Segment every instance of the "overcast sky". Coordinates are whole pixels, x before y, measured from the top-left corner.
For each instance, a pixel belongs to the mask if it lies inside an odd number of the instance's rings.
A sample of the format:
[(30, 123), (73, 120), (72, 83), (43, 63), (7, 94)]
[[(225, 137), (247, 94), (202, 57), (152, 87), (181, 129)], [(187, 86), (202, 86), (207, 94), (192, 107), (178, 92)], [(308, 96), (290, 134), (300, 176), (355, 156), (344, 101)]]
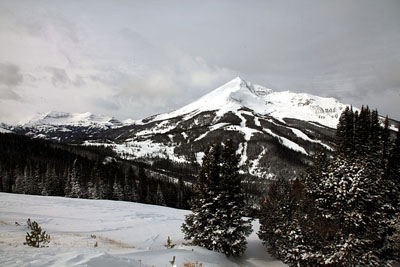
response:
[(212, 0), (202, 1), (169, 0), (157, 1), (101, 1), (29, 1), (1, 0), (0, 5), (0, 122), (14, 123), (33, 115), (51, 110), (73, 112), (90, 112), (113, 116), (121, 120), (128, 118), (137, 119), (179, 108), (237, 76), (278, 91), (288, 90), (338, 98), (342, 102), (358, 106), (365, 104), (378, 109), (379, 113), (400, 120), (400, 1), (374, 0), (325, 0), (292, 1), (287, 0), (235, 1)]

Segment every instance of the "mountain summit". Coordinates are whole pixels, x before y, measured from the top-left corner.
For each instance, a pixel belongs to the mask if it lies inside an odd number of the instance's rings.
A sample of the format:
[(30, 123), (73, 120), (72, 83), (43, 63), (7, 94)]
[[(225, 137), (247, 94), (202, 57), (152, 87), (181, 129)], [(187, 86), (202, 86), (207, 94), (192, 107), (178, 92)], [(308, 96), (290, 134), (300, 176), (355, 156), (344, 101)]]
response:
[(329, 151), (335, 147), (334, 136), (339, 116), (346, 106), (335, 99), (285, 91), (279, 92), (249, 82), (237, 77), (193, 102), (175, 111), (157, 115), (128, 124), (121, 123), (113, 118), (89, 113), (50, 112), (39, 116), (35, 119), (15, 127), (2, 127), (4, 131), (11, 131), (37, 138), (50, 139), (59, 142), (111, 147), (121, 158), (144, 161), (152, 164), (164, 166), (168, 160), (168, 165), (191, 166), (202, 163), (203, 152), (209, 144), (230, 137), (238, 147), (236, 152), (240, 157), (241, 173), (264, 178), (277, 176), (282, 171), (290, 172), (294, 174), (306, 166), (315, 152), (322, 149)]
[(47, 125), (58, 126), (93, 126), (100, 127), (104, 126), (109, 127), (115, 127), (122, 126), (121, 122), (112, 117), (108, 117), (101, 115), (96, 115), (89, 112), (83, 113), (69, 113), (65, 112), (51, 111), (51, 112), (40, 114), (36, 117), (26, 122), (20, 122), (19, 125), (23, 127), (30, 127)]
[(289, 91), (277, 92), (259, 85), (256, 85), (237, 77), (193, 102), (177, 110), (167, 113), (158, 115), (152, 118), (152, 121), (168, 119), (179, 116), (192, 117), (202, 112), (209, 111), (217, 111), (217, 115), (221, 116), (227, 112), (234, 111), (244, 108), (251, 110), (258, 114), (271, 116), (282, 121), (284, 118), (290, 118), (313, 122), (332, 128), (336, 128), (337, 121), (341, 113), (347, 105), (340, 103), (337, 99), (331, 98), (321, 97), (303, 93), (294, 93)]
[(212, 91), (195, 101), (177, 110), (143, 119), (124, 127), (109, 130), (94, 136), (89, 140), (85, 140), (85, 145), (102, 145), (110, 147), (125, 159), (133, 159), (148, 162), (154, 165), (166, 165), (165, 161), (169, 161), (168, 165), (178, 164), (182, 166), (202, 163), (203, 152), (209, 144), (228, 138), (232, 139), (237, 146), (237, 153), (240, 157), (241, 173), (264, 178), (274, 177), (283, 171), (295, 174), (307, 165), (314, 153), (322, 149), (329, 151), (333, 149), (335, 145), (334, 141), (335, 129), (340, 115), (346, 106), (335, 99), (315, 96), (308, 94), (299, 94), (288, 91), (277, 92), (259, 85), (252, 84), (238, 77)]

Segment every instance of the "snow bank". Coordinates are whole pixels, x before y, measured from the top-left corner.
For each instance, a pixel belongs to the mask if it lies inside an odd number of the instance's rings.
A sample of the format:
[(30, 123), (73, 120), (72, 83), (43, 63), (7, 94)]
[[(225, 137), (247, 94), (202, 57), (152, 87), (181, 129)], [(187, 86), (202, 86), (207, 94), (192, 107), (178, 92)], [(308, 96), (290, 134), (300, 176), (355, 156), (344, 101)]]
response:
[[(177, 267), (189, 262), (198, 262), (206, 266), (284, 266), (281, 262), (271, 258), (256, 236), (259, 226), (257, 222), (253, 223), (254, 232), (248, 239), (248, 248), (245, 254), (240, 258), (228, 258), (224, 255), (198, 247), (185, 246), (180, 227), (188, 211), (137, 203), (103, 200), (70, 199), (61, 197), (52, 197), (21, 195), (0, 193), (0, 266), (112, 266), (170, 266), (170, 262), (175, 255)], [(26, 223), (27, 217), (37, 221), (51, 236), (49, 247), (37, 249), (23, 245), (25, 234), (27, 230)], [(164, 248), (168, 235), (176, 245), (172, 250)]]

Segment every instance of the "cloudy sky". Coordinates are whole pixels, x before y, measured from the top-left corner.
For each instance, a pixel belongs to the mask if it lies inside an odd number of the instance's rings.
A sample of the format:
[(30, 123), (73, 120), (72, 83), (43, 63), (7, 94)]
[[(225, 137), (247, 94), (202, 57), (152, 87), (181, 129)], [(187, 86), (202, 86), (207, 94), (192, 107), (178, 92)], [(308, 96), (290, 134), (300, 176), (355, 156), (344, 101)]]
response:
[(281, 0), (226, 1), (222, 0), (190, 1), (179, 0), (147, 1), (100, 0), (86, 1), (29, 1), (1, 0), (0, 5), (0, 122), (13, 123), (50, 110), (73, 112), (90, 112), (114, 116), (119, 119), (137, 119), (178, 108), (194, 100), (237, 76), (278, 91), (289, 90), (339, 98), (342, 102), (357, 105), (366, 104), (400, 121), (400, 0), (338, 0), (334, 1), (316, 0), (299, 1)]

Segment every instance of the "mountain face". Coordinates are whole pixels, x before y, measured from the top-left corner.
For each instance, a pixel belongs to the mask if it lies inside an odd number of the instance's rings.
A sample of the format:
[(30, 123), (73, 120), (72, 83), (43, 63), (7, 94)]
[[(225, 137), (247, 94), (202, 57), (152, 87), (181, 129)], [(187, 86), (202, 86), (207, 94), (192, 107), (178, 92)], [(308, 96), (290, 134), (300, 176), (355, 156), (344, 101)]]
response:
[(209, 144), (231, 138), (237, 145), (237, 153), (240, 158), (240, 171), (254, 181), (258, 179), (265, 180), (282, 174), (295, 176), (309, 163), (313, 154), (320, 150), (330, 151), (334, 149), (335, 128), (341, 113), (346, 106), (335, 99), (295, 93), (288, 91), (279, 92), (236, 78), (229, 82), (191, 103), (177, 110), (125, 124), (113, 118), (90, 114), (74, 114), (59, 112), (51, 112), (38, 117), (34, 120), (12, 127), (1, 124), (0, 129), (39, 138), (50, 139), (67, 143), (79, 143), (89, 146), (109, 146), (123, 159), (144, 161), (151, 164), (156, 168), (166, 170), (175, 166), (194, 172), (196, 166), (202, 162), (203, 153)]
[(254, 179), (264, 179), (272, 178), (282, 173), (295, 175), (310, 162), (312, 154), (321, 149), (329, 151), (335, 147), (334, 141), (335, 129), (339, 116), (346, 106), (332, 98), (326, 98), (304, 94), (298, 94), (287, 91), (283, 92), (275, 92), (262, 86), (254, 85), (239, 78), (236, 78), (192, 103), (172, 112), (161, 114), (137, 121), (131, 125), (105, 131), (84, 142), (85, 145), (100, 145), (111, 146), (122, 158), (141, 160), (158, 165), (161, 161), (190, 166), (194, 164), (201, 164), (203, 152), (210, 143), (232, 138), (237, 145), (237, 153), (240, 158), (241, 173)]
[(86, 113), (70, 113), (53, 111), (48, 113), (38, 115), (37, 117), (26, 122), (22, 122), (15, 126), (9, 126), (4, 124), (0, 125), (4, 132), (12, 132), (29, 136), (33, 138), (41, 138), (53, 140), (59, 142), (72, 142), (78, 140), (86, 139), (90, 138), (94, 135), (107, 130), (122, 127), (123, 123), (113, 118), (100, 115), (95, 115), (88, 112)]

